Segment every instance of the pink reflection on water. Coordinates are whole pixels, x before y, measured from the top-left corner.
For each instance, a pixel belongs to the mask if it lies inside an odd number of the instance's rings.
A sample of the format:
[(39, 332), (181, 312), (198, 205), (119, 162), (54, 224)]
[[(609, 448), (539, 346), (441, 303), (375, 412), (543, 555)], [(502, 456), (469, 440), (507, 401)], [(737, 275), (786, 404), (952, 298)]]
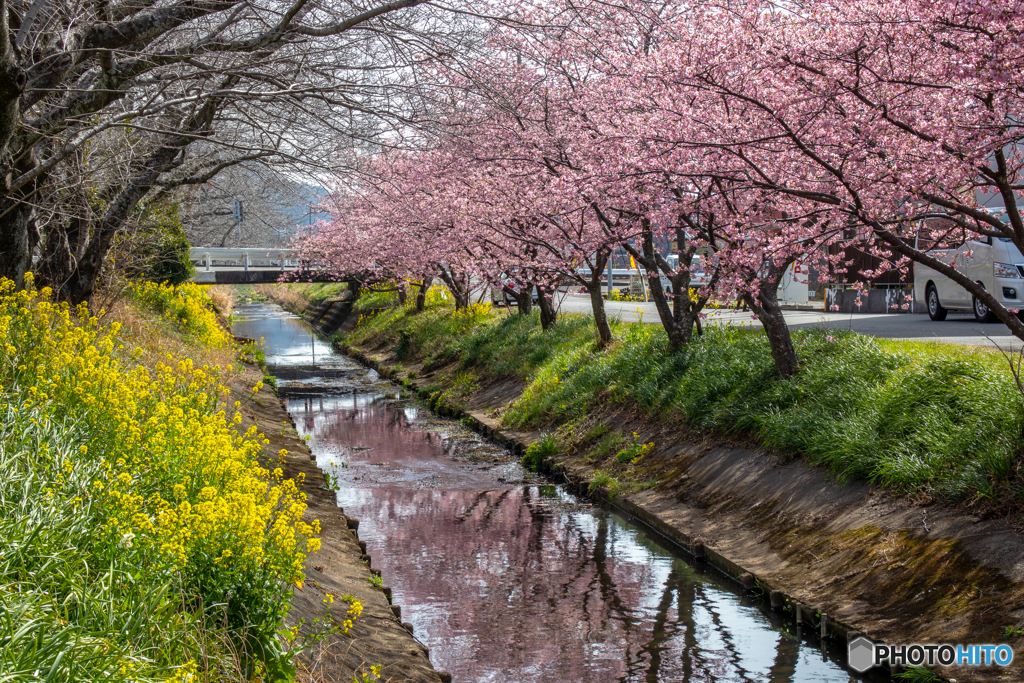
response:
[[(310, 435), (319, 463), (342, 480), (338, 503), (360, 520), (360, 535), (403, 609), (403, 619), (413, 622), (418, 637), (432, 649), (431, 660), (437, 668), (451, 671), (456, 681), (530, 682), (681, 681), (849, 681), (839, 667), (803, 656), (798, 643), (779, 636), (758, 612), (732, 594), (700, 580), (690, 568), (605, 512), (588, 508), (554, 486), (511, 484), (524, 476), (512, 457), (492, 454), (481, 462), (463, 457), (479, 445), (424, 430), (415, 408), (383, 400), (382, 394), (353, 393), (338, 396), (288, 401), (301, 433)], [(459, 431), (450, 424), (436, 426), (443, 431)]]

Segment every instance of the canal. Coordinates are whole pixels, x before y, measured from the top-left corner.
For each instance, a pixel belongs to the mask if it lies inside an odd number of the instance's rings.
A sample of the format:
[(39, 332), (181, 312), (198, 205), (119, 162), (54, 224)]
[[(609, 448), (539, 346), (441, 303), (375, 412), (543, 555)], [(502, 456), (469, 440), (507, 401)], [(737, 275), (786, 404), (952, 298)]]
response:
[(456, 421), (438, 418), (419, 402), (315, 336), (304, 321), (273, 304), (249, 304), (236, 307), (235, 335), (264, 340), (267, 363), (301, 435), (307, 438), (321, 468), (339, 480), (338, 503), (348, 515), (360, 518), (359, 534), (416, 635), (430, 650), (434, 667), (452, 672), (455, 683), (692, 681), (798, 683), (863, 680), (842, 668), (843, 651), (831, 644), (824, 652), (813, 634), (798, 632), (789, 614), (773, 612), (714, 570), (692, 565), (620, 517), (576, 497), (549, 481), (525, 471), (511, 453), (485, 440)]

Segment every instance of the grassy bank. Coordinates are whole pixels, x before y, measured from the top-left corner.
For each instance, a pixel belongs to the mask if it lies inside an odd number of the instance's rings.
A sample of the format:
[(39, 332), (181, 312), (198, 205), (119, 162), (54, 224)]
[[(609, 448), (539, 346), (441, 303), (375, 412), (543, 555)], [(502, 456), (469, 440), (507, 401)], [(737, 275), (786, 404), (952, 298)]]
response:
[[(948, 345), (881, 340), (848, 332), (800, 331), (793, 335), (802, 370), (790, 381), (779, 380), (763, 333), (725, 327), (711, 327), (688, 347), (671, 355), (660, 327), (614, 323), (617, 342), (608, 350), (597, 349), (590, 318), (565, 314), (550, 332), (542, 332), (537, 316), (502, 315), (483, 305), (457, 314), (440, 293), (434, 293), (423, 315), (387, 295), (364, 296), (359, 307), (365, 312), (345, 341), (356, 345), (390, 348), (402, 363), (423, 362), (425, 370), (450, 366), (458, 369), (443, 399), (458, 402), (483, 382), (514, 378), (525, 383), (524, 394), (507, 408), (502, 419), (510, 427), (550, 430), (599, 443), (607, 431), (591, 417), (607, 406), (638, 407), (653, 421), (673, 423), (695, 435), (753, 438), (775, 452), (802, 457), (823, 465), (841, 479), (871, 480), (901, 494), (1006, 511), (1024, 508), (1024, 489), (1020, 471), (1024, 402), (999, 355)], [(640, 446), (626, 442), (622, 449), (609, 447), (613, 456)]]
[(280, 632), (293, 586), (301, 585), (304, 557), (319, 544), (314, 528), (301, 520), (306, 505), (294, 482), (263, 466), (265, 440), (252, 429), (241, 433), (237, 398), (224, 386), (239, 374), (228, 335), (219, 327), (201, 287), (138, 286), (133, 294), (141, 306), (122, 305), (102, 321), (84, 311), (51, 304), (46, 290), (14, 292), (10, 282), (0, 281), (0, 522), (0, 667), (5, 680), (143, 681), (288, 680), (290, 672), (287, 638)]

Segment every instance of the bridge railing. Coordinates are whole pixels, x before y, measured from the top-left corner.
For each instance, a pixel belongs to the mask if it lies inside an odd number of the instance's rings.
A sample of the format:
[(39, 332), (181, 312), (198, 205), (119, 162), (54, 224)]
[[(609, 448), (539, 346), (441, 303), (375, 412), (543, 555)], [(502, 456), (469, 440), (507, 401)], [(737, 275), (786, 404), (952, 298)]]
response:
[(220, 269), (244, 269), (247, 273), (250, 269), (259, 270), (275, 270), (286, 271), (296, 269), (299, 265), (298, 250), (292, 249), (244, 248), (200, 248), (190, 248), (190, 260), (195, 266), (209, 272)]

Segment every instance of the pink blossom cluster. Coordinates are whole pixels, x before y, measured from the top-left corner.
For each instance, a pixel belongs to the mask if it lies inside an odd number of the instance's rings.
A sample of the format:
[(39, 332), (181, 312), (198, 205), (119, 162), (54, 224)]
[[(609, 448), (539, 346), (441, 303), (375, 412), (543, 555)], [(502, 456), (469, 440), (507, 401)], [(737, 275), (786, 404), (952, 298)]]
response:
[[(708, 298), (746, 302), (765, 325), (780, 374), (795, 372), (796, 358), (774, 292), (786, 268), (796, 261), (815, 265), (824, 279), (841, 277), (849, 266), (843, 250), (853, 244), (877, 257), (881, 266), (859, 274), (867, 281), (915, 262), (928, 265), (961, 284), (1023, 339), (1024, 323), (961, 269), (933, 253), (936, 247), (978, 239), (1006, 238), (1024, 251), (1024, 224), (1017, 203), (1021, 182), (1024, 72), (1024, 0), (813, 0), (797, 3), (763, 0), (675, 3), (554, 0), (520, 5), (489, 31), (488, 51), (471, 65), (431, 61), (417, 75), (442, 112), (416, 148), (382, 152), (369, 161), (358, 178), (341, 180), (330, 201), (331, 220), (321, 222), (298, 241), (307, 259), (333, 271), (421, 281), (438, 275), (457, 287), (473, 279), (521, 290), (538, 284), (546, 293), (567, 282), (590, 293), (600, 338), (611, 341), (600, 295), (600, 274), (613, 250), (624, 249), (642, 263), (672, 347), (687, 343)], [(705, 254), (709, 278), (692, 286), (689, 272), (697, 253)], [(659, 245), (673, 243), (679, 261), (669, 262)], [(672, 294), (664, 290), (659, 275), (672, 282)]]

